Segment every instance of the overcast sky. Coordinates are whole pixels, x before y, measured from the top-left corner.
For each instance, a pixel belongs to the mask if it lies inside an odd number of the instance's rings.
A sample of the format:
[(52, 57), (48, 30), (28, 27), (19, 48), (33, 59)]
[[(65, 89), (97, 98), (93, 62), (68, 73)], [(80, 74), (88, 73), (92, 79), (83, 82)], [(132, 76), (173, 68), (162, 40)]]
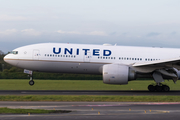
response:
[(180, 48), (180, 0), (0, 0), (0, 50), (4, 51), (5, 53), (20, 46), (37, 43), (51, 42), (64, 43), (70, 43), (101, 44), (106, 43), (130, 46), (145, 46), (168, 47), (175, 47)]

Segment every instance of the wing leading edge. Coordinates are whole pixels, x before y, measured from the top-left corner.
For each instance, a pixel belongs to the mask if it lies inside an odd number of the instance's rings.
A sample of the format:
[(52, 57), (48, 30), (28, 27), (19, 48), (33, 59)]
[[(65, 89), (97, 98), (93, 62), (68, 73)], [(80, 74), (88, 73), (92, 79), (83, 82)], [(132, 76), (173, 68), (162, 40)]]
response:
[(179, 58), (169, 59), (166, 60), (165, 58), (165, 60), (151, 61), (140, 63), (135, 63), (131, 66), (136, 67), (154, 67), (159, 68), (157, 67), (164, 68), (175, 68), (179, 70), (180, 70), (180, 56)]

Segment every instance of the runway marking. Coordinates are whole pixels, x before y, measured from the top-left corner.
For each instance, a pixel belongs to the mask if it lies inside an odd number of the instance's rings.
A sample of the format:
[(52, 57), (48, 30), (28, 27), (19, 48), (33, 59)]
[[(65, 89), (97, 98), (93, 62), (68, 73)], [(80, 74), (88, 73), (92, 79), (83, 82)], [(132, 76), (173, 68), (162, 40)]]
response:
[(21, 92), (22, 94), (26, 94), (28, 92)]

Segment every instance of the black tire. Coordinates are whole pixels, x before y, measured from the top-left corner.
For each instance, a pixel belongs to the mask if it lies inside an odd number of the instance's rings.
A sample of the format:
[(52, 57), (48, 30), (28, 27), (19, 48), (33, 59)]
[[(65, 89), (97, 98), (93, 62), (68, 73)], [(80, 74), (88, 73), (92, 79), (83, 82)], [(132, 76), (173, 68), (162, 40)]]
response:
[(170, 90), (169, 86), (165, 85), (161, 86), (163, 87), (163, 91), (165, 92), (169, 92)]
[(163, 91), (163, 87), (161, 86), (156, 85), (156, 91), (159, 92)]
[(29, 85), (33, 86), (34, 85), (34, 81), (32, 80), (30, 80), (29, 83)]
[(154, 92), (155, 90), (155, 86), (151, 85), (150, 86), (149, 84), (148, 89), (150, 92)]

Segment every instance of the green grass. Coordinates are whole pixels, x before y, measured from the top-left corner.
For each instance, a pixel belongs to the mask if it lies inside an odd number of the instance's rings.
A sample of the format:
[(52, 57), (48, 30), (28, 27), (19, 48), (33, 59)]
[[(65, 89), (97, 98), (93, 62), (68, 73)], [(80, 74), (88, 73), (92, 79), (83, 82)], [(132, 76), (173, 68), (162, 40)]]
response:
[(54, 110), (49, 110), (35, 109), (16, 109), (4, 108), (0, 108), (0, 114), (9, 114), (7, 113), (11, 114), (9, 113), (14, 114), (29, 114), (27, 113), (34, 114), (38, 114), (53, 113), (66, 113), (71, 111)]
[[(126, 85), (114, 85), (104, 84), (103, 81), (99, 80), (35, 80), (35, 85), (31, 86), (28, 84), (29, 80), (18, 80), (14, 79), (10, 80), (9, 79), (5, 80), (0, 79), (0, 90), (147, 90), (147, 86), (150, 84), (154, 84), (154, 80), (140, 80), (128, 82), (130, 83)], [(81, 102), (86, 101), (93, 102), (180, 102), (180, 96), (127, 96), (99, 95), (1, 95), (0, 97), (0, 101), (67, 101), (65, 102), (77, 101)], [(173, 90), (180, 90), (180, 82), (177, 82), (177, 84), (175, 84), (171, 81), (167, 81), (163, 84), (169, 85), (172, 91)]]
[[(148, 85), (154, 83), (156, 83), (152, 80), (139, 80), (131, 81), (126, 85), (116, 85), (104, 84), (102, 80), (33, 80), (35, 81), (35, 85), (33, 86), (31, 86), (28, 84), (29, 80), (25, 80), (9, 79), (1, 79), (0, 82), (0, 90), (147, 90)], [(180, 90), (180, 82), (177, 82), (177, 84), (174, 84), (173, 81), (167, 81), (163, 83), (169, 85), (171, 90)]]
[(71, 102), (77, 102), (75, 101), (82, 102), (180, 102), (180, 96), (120, 96), (96, 95), (26, 95), (20, 96), (15, 95), (11, 95), (9, 96), (0, 96), (0, 101), (54, 101)]

